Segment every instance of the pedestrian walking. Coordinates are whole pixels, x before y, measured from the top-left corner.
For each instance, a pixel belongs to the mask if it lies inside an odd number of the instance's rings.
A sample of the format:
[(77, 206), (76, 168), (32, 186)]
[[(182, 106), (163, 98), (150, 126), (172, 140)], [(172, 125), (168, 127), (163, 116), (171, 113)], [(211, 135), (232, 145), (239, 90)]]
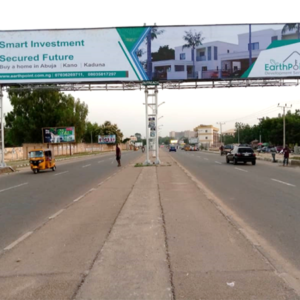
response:
[(121, 165), (121, 149), (120, 149), (118, 144), (116, 144), (116, 159), (118, 163), (118, 167), (122, 166)]
[(286, 166), (284, 165), (288, 166), (289, 160), (289, 155), (290, 151), (288, 147), (286, 146), (283, 150), (284, 159), (283, 162), (283, 166)]

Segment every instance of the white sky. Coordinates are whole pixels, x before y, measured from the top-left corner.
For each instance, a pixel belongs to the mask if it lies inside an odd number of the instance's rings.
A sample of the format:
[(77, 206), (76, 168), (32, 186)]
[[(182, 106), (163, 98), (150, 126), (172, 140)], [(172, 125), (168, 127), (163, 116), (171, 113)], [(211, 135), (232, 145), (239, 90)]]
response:
[[(45, 2), (34, 0), (12, 0), (1, 2), (1, 15), (0, 30), (25, 29), (79, 28), (100, 27), (137, 26), (158, 24), (156, 26), (174, 25), (261, 23), (293, 23), (300, 22), (299, 15), (300, 4), (298, 0), (290, 0), (285, 6), (282, 1), (266, 0), (239, 1), (234, 0), (196, 1), (190, 0), (186, 2), (182, 1), (164, 0), (138, 1), (134, 0), (96, 1), (92, 0), (78, 1), (65, 0)], [(167, 102), (159, 108), (159, 115), (164, 116), (160, 121), (163, 126), (160, 135), (165, 136), (172, 130), (176, 131), (191, 130), (199, 124), (211, 124), (217, 126), (216, 122), (226, 122), (222, 130), (232, 129), (236, 121), (254, 124), (258, 122), (257, 118), (265, 116), (274, 117), (281, 111), (275, 107), (280, 103), (293, 104), (293, 110), (300, 107), (300, 87), (282, 87), (270, 88), (263, 88), (202, 89), (195, 90), (159, 91), (159, 102)], [(103, 123), (106, 119), (118, 124), (126, 137), (139, 131), (144, 137), (145, 133), (145, 122), (144, 95), (143, 91), (123, 92), (77, 92), (72, 95), (87, 103), (90, 111), (88, 119), (93, 122)], [(12, 109), (6, 95), (4, 101), (4, 111), (8, 112)]]

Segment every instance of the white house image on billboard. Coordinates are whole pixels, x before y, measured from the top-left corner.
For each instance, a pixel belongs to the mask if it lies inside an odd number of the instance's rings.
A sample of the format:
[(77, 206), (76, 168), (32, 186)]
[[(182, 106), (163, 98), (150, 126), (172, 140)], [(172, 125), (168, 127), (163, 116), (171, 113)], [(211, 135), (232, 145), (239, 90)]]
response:
[[(193, 78), (204, 79), (208, 79), (232, 77), (240, 77), (249, 67), (249, 32), (238, 35), (238, 44), (229, 43), (221, 41), (217, 41), (204, 43), (195, 49), (195, 71), (193, 75), (193, 65), (191, 49), (180, 46), (175, 47), (175, 60), (155, 61), (152, 65), (153, 76), (161, 80), (195, 79)], [(274, 40), (289, 39), (289, 33), (282, 35), (282, 30), (266, 29), (252, 32), (251, 37), (252, 62), (255, 62), (260, 52), (268, 47)]]

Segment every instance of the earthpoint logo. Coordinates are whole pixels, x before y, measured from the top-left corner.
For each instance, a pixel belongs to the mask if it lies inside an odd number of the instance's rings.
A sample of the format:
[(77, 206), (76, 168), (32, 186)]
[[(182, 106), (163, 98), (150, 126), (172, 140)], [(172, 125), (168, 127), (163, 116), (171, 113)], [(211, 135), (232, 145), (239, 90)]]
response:
[(265, 71), (299, 71), (300, 69), (300, 65), (299, 60), (300, 62), (300, 53), (296, 51), (295, 51), (289, 55), (282, 63), (279, 63), (277, 62), (273, 59), (270, 60), (270, 64), (265, 64)]

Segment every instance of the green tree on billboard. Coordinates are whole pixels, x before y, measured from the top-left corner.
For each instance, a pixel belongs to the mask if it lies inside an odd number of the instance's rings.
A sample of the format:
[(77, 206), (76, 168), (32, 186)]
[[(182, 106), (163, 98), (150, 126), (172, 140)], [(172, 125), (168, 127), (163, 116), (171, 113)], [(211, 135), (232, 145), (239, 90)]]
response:
[(147, 48), (147, 71), (148, 79), (151, 80), (152, 80), (152, 60), (151, 45), (152, 41), (158, 38), (158, 36), (162, 34), (164, 31), (165, 30), (160, 30), (154, 27), (152, 27), (147, 36), (147, 42), (146, 40)]
[(202, 41), (204, 40), (204, 37), (202, 37), (202, 32), (192, 32), (192, 30), (188, 31), (185, 31), (185, 35), (183, 37), (184, 41), (186, 41), (186, 44), (183, 45), (182, 49), (187, 48), (191, 48), (192, 59), (193, 63), (193, 76), (194, 78), (195, 66), (195, 49), (200, 45), (202, 45)]
[(5, 118), (9, 142), (16, 146), (20, 146), (23, 143), (38, 143), (42, 142), (42, 128), (45, 127), (74, 126), (76, 133), (76, 141), (80, 142), (85, 130), (85, 124), (88, 113), (88, 108), (85, 102), (81, 103), (79, 99), (75, 100), (73, 96), (65, 94), (55, 90), (18, 91), (12, 87), (8, 94), (9, 99), (13, 109)]
[(174, 49), (170, 49), (168, 45), (164, 46), (160, 46), (157, 52), (153, 52), (152, 55), (152, 60), (155, 61), (172, 60), (176, 59), (175, 58), (175, 51)]
[(300, 39), (300, 24), (298, 23), (287, 23), (289, 24), (285, 24), (282, 30), (282, 34), (286, 33), (288, 31), (292, 31), (290, 30), (296, 29), (297, 31), (297, 39)]

